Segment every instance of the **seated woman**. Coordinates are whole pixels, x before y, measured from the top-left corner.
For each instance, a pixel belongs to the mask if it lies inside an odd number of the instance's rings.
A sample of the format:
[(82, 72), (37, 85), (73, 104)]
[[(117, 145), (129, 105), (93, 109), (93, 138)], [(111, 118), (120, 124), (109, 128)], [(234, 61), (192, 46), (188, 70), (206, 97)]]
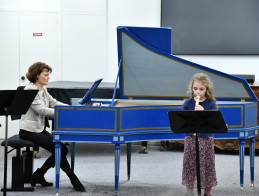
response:
[[(34, 89), (39, 90), (36, 96), (26, 114), (22, 116), (20, 123), (20, 130), (19, 134), (20, 138), (32, 141), (33, 142), (51, 153), (50, 157), (46, 160), (44, 164), (33, 173), (31, 181), (31, 185), (34, 186), (39, 183), (43, 186), (53, 186), (53, 183), (45, 181), (44, 175), (51, 167), (55, 167), (55, 144), (53, 141), (53, 136), (46, 129), (48, 122), (48, 118), (54, 118), (54, 105), (67, 105), (55, 99), (49, 94), (45, 85), (47, 85), (50, 78), (50, 73), (52, 72), (52, 68), (44, 63), (38, 61), (29, 67), (28, 72), (26, 76), (30, 82), (25, 88), (25, 90), (30, 90)], [(76, 191), (84, 192), (85, 188), (71, 169), (66, 157), (68, 150), (66, 146), (63, 143), (61, 146), (61, 168), (67, 175), (70, 179), (71, 183)]]

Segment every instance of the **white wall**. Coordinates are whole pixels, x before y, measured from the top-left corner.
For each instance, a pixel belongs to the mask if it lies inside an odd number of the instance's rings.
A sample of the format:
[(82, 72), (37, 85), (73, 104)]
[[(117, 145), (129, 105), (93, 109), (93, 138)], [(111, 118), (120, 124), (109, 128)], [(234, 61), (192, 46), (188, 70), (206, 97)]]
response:
[[(92, 81), (102, 77), (104, 82), (115, 82), (118, 67), (117, 56), (117, 35), (116, 30), (117, 26), (149, 26), (158, 27), (160, 26), (161, 4), (160, 0), (106, 0), (93, 0), (89, 1), (75, 0), (72, 5), (70, 0), (63, 0), (61, 3), (61, 65), (62, 72), (61, 76), (62, 80), (77, 81)], [(146, 9), (146, 4), (150, 5), (148, 9)]]
[(0, 14), (0, 89), (3, 90), (16, 88), (19, 83), (19, 14), (15, 12), (9, 12), (1, 11)]
[(161, 0), (112, 0), (108, 1), (108, 2), (107, 6), (108, 14), (107, 13), (108, 27), (107, 32), (109, 37), (107, 46), (108, 46), (107, 53), (108, 51), (108, 65), (109, 69), (107, 77), (107, 81), (115, 82), (117, 74), (118, 68), (117, 44), (117, 34), (116, 32), (117, 26), (127, 26), (160, 27), (161, 7)]
[(255, 83), (259, 84), (259, 55), (178, 55), (179, 57), (199, 64), (230, 74), (251, 74), (255, 75)]
[(107, 28), (106, 0), (100, 0), (62, 0), (61, 3), (61, 70), (61, 76), (62, 80), (75, 81), (94, 81), (98, 78), (102, 78), (106, 79), (108, 67), (107, 66), (107, 39), (108, 39), (106, 30)]
[[(21, 80), (21, 77), (25, 75), (29, 66), (36, 61), (43, 61), (50, 65), (55, 69), (58, 67), (58, 31), (58, 21), (59, 0), (0, 0), (0, 25), (1, 29), (0, 34), (0, 63), (1, 69), (5, 68), (6, 71), (0, 73), (0, 89), (15, 89), (20, 85), (25, 85), (28, 81)], [(42, 37), (37, 37), (33, 36), (33, 33), (42, 33)], [(52, 76), (57, 80), (58, 76), (55, 72)], [(13, 73), (11, 74), (5, 74), (7, 73)]]

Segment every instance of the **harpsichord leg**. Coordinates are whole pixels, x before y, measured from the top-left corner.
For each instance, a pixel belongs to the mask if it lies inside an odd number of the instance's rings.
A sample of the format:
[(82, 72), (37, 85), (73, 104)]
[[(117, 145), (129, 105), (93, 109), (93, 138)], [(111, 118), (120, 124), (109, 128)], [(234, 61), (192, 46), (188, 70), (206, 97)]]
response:
[(115, 195), (119, 194), (118, 193), (119, 178), (119, 174), (120, 160), (120, 144), (115, 144)]
[(255, 148), (255, 138), (253, 137), (254, 138), (250, 138), (249, 142), (250, 158), (250, 172), (251, 182), (251, 186), (255, 185), (254, 184), (254, 164)]
[(71, 142), (70, 146), (71, 152), (71, 168), (74, 173), (75, 158), (75, 142)]
[(56, 174), (56, 195), (60, 194), (59, 193), (59, 188), (60, 172), (60, 165), (61, 149), (61, 144), (60, 142), (56, 142), (55, 147), (55, 158)]
[(245, 141), (244, 139), (240, 139), (239, 146), (239, 151), (240, 167), (240, 188), (243, 189), (244, 179), (244, 163), (245, 147)]
[(131, 143), (127, 143), (127, 170), (128, 180), (130, 180), (130, 176), (131, 166)]

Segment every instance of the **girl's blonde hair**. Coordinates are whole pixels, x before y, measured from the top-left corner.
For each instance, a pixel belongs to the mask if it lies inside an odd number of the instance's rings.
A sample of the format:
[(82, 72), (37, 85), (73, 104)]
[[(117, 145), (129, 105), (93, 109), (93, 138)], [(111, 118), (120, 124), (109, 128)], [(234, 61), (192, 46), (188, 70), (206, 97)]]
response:
[(209, 77), (208, 76), (208, 75), (202, 73), (199, 73), (195, 74), (192, 78), (192, 79), (189, 84), (188, 91), (192, 96), (193, 97), (194, 97), (193, 90), (193, 85), (195, 81), (201, 82), (206, 88), (206, 90), (205, 95), (207, 99), (214, 100), (215, 102), (215, 99), (213, 93), (213, 84)]

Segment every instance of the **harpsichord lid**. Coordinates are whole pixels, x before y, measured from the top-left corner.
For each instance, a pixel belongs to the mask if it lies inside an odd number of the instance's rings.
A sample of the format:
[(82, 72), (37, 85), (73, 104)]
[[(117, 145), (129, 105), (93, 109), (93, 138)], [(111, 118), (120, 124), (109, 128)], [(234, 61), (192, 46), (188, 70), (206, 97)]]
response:
[(120, 89), (120, 98), (147, 99), (168, 99), (181, 100), (188, 97), (187, 88), (191, 78), (196, 73), (206, 73), (211, 79), (213, 81), (215, 97), (219, 100), (240, 101), (240, 100), (253, 101), (257, 101), (256, 97), (246, 81), (244, 79), (228, 74), (182, 59), (171, 54), (171, 28), (132, 27), (117, 27), (118, 49), (118, 59), (121, 64), (121, 68), (119, 69)]

